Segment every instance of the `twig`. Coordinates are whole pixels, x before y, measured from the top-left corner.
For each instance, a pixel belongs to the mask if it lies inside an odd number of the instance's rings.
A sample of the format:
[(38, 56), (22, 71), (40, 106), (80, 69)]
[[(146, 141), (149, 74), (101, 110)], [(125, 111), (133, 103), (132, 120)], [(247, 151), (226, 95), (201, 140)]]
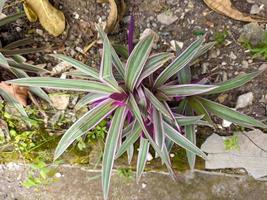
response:
[(267, 153), (267, 150), (266, 150), (262, 148), (257, 144), (247, 135), (245, 135), (247, 134), (243, 132), (244, 135), (257, 147), (264, 152)]

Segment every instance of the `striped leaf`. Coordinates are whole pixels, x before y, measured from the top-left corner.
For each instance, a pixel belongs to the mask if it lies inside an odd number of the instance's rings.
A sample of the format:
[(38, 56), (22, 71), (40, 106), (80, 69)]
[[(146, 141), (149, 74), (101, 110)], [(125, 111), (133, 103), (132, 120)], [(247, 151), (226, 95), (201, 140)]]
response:
[(95, 107), (85, 114), (68, 129), (61, 139), (55, 151), (54, 158), (55, 159), (62, 155), (65, 150), (78, 138), (84, 134), (88, 131), (93, 128), (111, 113), (117, 108), (112, 104), (115, 103), (111, 100), (106, 100)]
[[(116, 52), (112, 46), (110, 46), (110, 49), (112, 57), (112, 61), (115, 67), (122, 78), (126, 77), (125, 76), (125, 69), (123, 65)], [(100, 26), (96, 26), (97, 29), (102, 40), (103, 41), (108, 39), (106, 34), (102, 29)]]
[(248, 127), (254, 127), (267, 128), (267, 125), (253, 118), (235, 111), (232, 109), (223, 105), (206, 99), (198, 97), (197, 99), (198, 99), (208, 112), (212, 113), (217, 116), (228, 121), (232, 122), (241, 126)]
[(116, 149), (117, 147), (119, 136), (121, 135), (125, 118), (127, 108), (125, 107), (118, 107), (116, 110), (114, 115), (112, 119), (111, 125), (108, 132), (105, 144), (102, 166), (102, 186), (105, 200), (108, 199), (108, 195), (110, 182), (111, 174), (114, 162)]
[(191, 96), (208, 92), (209, 91), (213, 90), (218, 87), (216, 86), (210, 85), (192, 84), (185, 84), (181, 85), (164, 85), (159, 88), (160, 91), (169, 97), (175, 97), (180, 96), (182, 97), (187, 96)]
[(109, 95), (105, 94), (98, 94), (90, 93), (80, 99), (75, 106), (75, 110), (79, 110), (80, 109), (84, 106), (88, 104), (90, 104), (96, 101), (103, 99), (108, 98)]
[(192, 109), (199, 115), (204, 115), (204, 117), (203, 118), (212, 125), (214, 124), (207, 110), (206, 109), (198, 99), (193, 97), (194, 98), (189, 98), (188, 102)]
[(153, 118), (154, 132), (154, 136), (156, 144), (158, 145), (161, 150), (163, 150), (163, 149), (165, 138), (163, 127), (163, 123), (162, 114), (154, 108), (153, 111)]
[(7, 60), (4, 55), (0, 52), (0, 66), (4, 67), (5, 68), (9, 68), (9, 64), (8, 64)]
[(60, 54), (51, 54), (52, 57), (59, 59), (74, 67), (78, 70), (82, 72), (87, 75), (91, 76), (96, 79), (99, 80), (99, 72), (94, 68), (90, 67), (87, 65), (79, 61), (67, 56)]
[(146, 88), (144, 88), (144, 90), (146, 97), (156, 109), (160, 112), (165, 116), (170, 119), (172, 119), (172, 117), (169, 112), (166, 108), (164, 104), (157, 99), (157, 96), (156, 98), (152, 92), (151, 92)]
[(164, 52), (165, 53), (161, 53), (153, 55), (149, 57), (139, 78), (137, 84), (138, 87), (144, 79), (152, 74), (157, 70), (163, 66), (166, 62), (172, 58), (173, 58), (173, 54), (172, 53), (168, 53)]
[(165, 164), (169, 172), (172, 177), (175, 177), (175, 175), (171, 167), (171, 165), (168, 158), (161, 150), (157, 144), (155, 143), (153, 139), (148, 132), (143, 121), (142, 116), (142, 115), (135, 100), (133, 95), (131, 94), (130, 93), (130, 97), (129, 101), (131, 109), (134, 115), (146, 137), (149, 141), (152, 146), (156, 152), (160, 157)]
[[(186, 138), (190, 141), (195, 145), (196, 145), (196, 138), (195, 127), (192, 123), (191, 125), (186, 125), (185, 128), (185, 134)], [(191, 170), (194, 170), (195, 166), (196, 156), (197, 155), (187, 150), (186, 153), (189, 165)], [(188, 115), (193, 115), (193, 111), (189, 108), (187, 108), (186, 113)]]
[(26, 117), (24, 118), (28, 118), (28, 116), (22, 105), (8, 92), (7, 92), (3, 89), (0, 87), (0, 94), (3, 98), (3, 99), (9, 103), (10, 103), (10, 105), (14, 107), (20, 112), (21, 116)]
[(111, 46), (107, 38), (105, 38), (105, 40), (103, 42), (103, 52), (101, 64), (100, 71), (100, 80), (104, 82), (118, 92), (121, 92), (122, 90), (118, 85), (118, 84), (114, 78), (112, 71), (112, 61), (111, 50)]
[(129, 57), (126, 64), (125, 79), (126, 84), (127, 88), (131, 91), (133, 91), (140, 75), (149, 56), (153, 43), (153, 35), (148, 35), (148, 36), (141, 40), (135, 47)]
[(142, 129), (137, 121), (136, 120), (131, 128), (133, 129), (129, 132), (131, 133), (126, 137), (125, 141), (124, 141), (119, 149), (116, 154), (116, 158), (118, 158), (126, 152), (130, 146), (136, 142), (140, 136), (141, 132)]
[(19, 63), (14, 60), (10, 59), (7, 59), (8, 64), (14, 68), (22, 70), (26, 72), (30, 72), (39, 74), (42, 73), (49, 73), (49, 71), (45, 69), (43, 69), (39, 67), (29, 64), (24, 62), (25, 63)]
[(228, 80), (217, 85), (218, 87), (206, 93), (207, 94), (216, 94), (228, 91), (239, 87), (245, 84), (253, 79), (257, 76), (263, 72), (261, 71), (257, 71), (247, 74), (243, 74), (236, 77), (230, 80)]
[(162, 85), (167, 81), (173, 76), (175, 75), (192, 60), (201, 47), (202, 44), (204, 40), (204, 37), (201, 37), (194, 42), (184, 51), (168, 66), (166, 68), (157, 78), (154, 84), (154, 88), (155, 86), (156, 88)]
[(131, 162), (133, 158), (134, 152), (134, 145), (133, 144), (129, 146), (127, 150), (128, 164), (130, 165)]
[(206, 159), (206, 157), (205, 153), (200, 150), (196, 145), (191, 142), (185, 137), (171, 126), (168, 123), (164, 122), (164, 129), (166, 136), (178, 145), (187, 150), (205, 159)]
[(4, 25), (15, 21), (20, 18), (25, 16), (25, 13), (24, 12), (20, 12), (12, 15), (10, 15), (4, 18), (0, 19), (0, 27)]
[(201, 120), (204, 116), (205, 115), (201, 115), (199, 116), (175, 116), (175, 118), (177, 122), (180, 126), (187, 126), (185, 125), (195, 124)]
[[(46, 101), (49, 103), (51, 103), (50, 99), (46, 92), (44, 92), (41, 88), (37, 87), (29, 87), (29, 90), (37, 96)], [(29, 77), (24, 71), (11, 67), (10, 70), (17, 78), (29, 78)]]
[(30, 78), (25, 78), (7, 81), (9, 83), (26, 86), (35, 87), (40, 87), (56, 89), (68, 90), (77, 91), (84, 91), (96, 93), (107, 94), (111, 94), (115, 92), (113, 89), (106, 85), (105, 84), (94, 81), (79, 80), (65, 79), (56, 78), (40, 77), (32, 77)]
[(147, 157), (149, 150), (149, 140), (142, 137), (140, 140), (139, 151), (137, 161), (137, 165), (136, 178), (137, 182), (139, 181), (144, 170), (147, 159)]
[(194, 60), (201, 56), (211, 49), (212, 48), (213, 48), (216, 43), (217, 42), (208, 42), (210, 43), (203, 44), (199, 50), (195, 55), (193, 59), (191, 60)]

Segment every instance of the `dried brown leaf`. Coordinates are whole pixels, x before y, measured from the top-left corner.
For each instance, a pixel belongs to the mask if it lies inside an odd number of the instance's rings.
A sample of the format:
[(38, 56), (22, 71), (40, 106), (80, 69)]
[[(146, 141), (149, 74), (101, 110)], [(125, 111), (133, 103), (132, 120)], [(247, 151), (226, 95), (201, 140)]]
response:
[(118, 25), (120, 21), (123, 17), (125, 13), (126, 9), (126, 5), (124, 1), (125, 0), (97, 0), (98, 3), (109, 3), (110, 5), (110, 11), (107, 22), (105, 29), (105, 32), (108, 33), (114, 32), (118, 26)]
[(27, 105), (28, 91), (29, 90), (25, 87), (18, 86), (4, 83), (5, 82), (0, 82), (0, 88), (1, 88), (7, 92), (8, 92), (16, 99), (17, 99), (18, 102), (25, 106)]
[(41, 24), (51, 35), (56, 36), (60, 35), (65, 29), (65, 17), (63, 13), (51, 5), (48, 0), (25, 0), (26, 6), (27, 4), (27, 9), (30, 10), (35, 13), (39, 20)]
[(213, 10), (219, 13), (227, 16), (233, 19), (241, 21), (250, 22), (267, 22), (267, 18), (255, 15), (251, 15), (241, 12), (234, 7), (231, 2), (231, 0), (204, 0), (204, 1), (207, 5), (209, 7)]

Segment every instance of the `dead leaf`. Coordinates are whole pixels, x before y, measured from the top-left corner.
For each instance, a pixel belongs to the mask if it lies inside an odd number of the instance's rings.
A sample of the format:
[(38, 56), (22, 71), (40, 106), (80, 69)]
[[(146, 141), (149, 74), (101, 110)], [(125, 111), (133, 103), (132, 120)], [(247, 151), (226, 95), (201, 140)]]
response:
[(255, 15), (251, 15), (244, 13), (243, 13), (238, 10), (232, 5), (231, 0), (204, 0), (204, 1), (207, 5), (209, 7), (213, 10), (219, 13), (227, 16), (233, 19), (241, 21), (250, 22), (267, 22), (267, 18), (265, 17)]
[(124, 1), (125, 0), (116, 0), (118, 1), (112, 0), (97, 0), (97, 3), (109, 3), (110, 5), (110, 11), (107, 22), (105, 29), (105, 32), (108, 33), (114, 32), (117, 28), (120, 21), (123, 17), (126, 11), (126, 5)]
[(55, 8), (50, 4), (48, 0), (25, 0), (25, 2), (27, 6), (25, 11), (30, 21), (31, 19), (32, 21), (32, 14), (31, 13), (29, 18), (28, 14), (31, 12), (35, 13), (44, 29), (48, 31), (51, 35), (55, 36), (55, 37), (61, 34), (65, 29), (65, 17), (63, 13)]
[(7, 84), (3, 82), (0, 82), (0, 88), (1, 88), (6, 91), (10, 93), (18, 102), (25, 106), (27, 105), (28, 89), (25, 87), (18, 86), (10, 84)]
[(25, 1), (23, 4), (23, 6), (24, 10), (27, 17), (30, 22), (35, 22), (39, 19), (38, 18), (36, 14)]

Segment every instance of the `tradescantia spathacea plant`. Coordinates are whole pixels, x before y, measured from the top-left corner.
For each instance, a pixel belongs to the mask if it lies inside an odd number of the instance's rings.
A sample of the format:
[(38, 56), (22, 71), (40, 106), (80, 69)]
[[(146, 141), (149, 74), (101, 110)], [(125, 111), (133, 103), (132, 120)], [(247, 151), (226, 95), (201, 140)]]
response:
[[(195, 84), (188, 83), (184, 84), (178, 83), (177, 74), (186, 67), (199, 55), (203, 54), (211, 45), (205, 45), (203, 36), (196, 40), (176, 58), (170, 53), (160, 53), (151, 55), (151, 51), (154, 38), (153, 34), (141, 39), (130, 54), (125, 64), (121, 61), (113, 48), (104, 32), (99, 27), (98, 29), (103, 42), (103, 52), (100, 69), (99, 71), (71, 58), (64, 55), (56, 54), (52, 56), (70, 64), (79, 71), (73, 74), (84, 78), (78, 80), (43, 77), (25, 78), (9, 81), (7, 82), (20, 85), (89, 92), (76, 104), (76, 110), (87, 104), (92, 104), (95, 106), (86, 113), (70, 127), (61, 139), (55, 151), (55, 159), (61, 156), (66, 149), (78, 138), (94, 127), (104, 119), (111, 115), (112, 119), (106, 139), (102, 164), (102, 183), (104, 199), (108, 199), (108, 194), (110, 181), (114, 160), (127, 152), (130, 161), (133, 154), (133, 144), (139, 141), (139, 149), (137, 163), (137, 179), (138, 181), (145, 167), (148, 152), (151, 146), (157, 155), (166, 166), (171, 176), (175, 176), (170, 163), (169, 152), (173, 142), (175, 143), (188, 151), (190, 157), (197, 155), (205, 159), (206, 155), (194, 144), (195, 140), (190, 137), (186, 138), (183, 134), (183, 129), (193, 131), (190, 127), (206, 116), (202, 112), (198, 112), (200, 115), (195, 116), (195, 107), (189, 107), (188, 111), (179, 113), (175, 112), (176, 108), (172, 108), (173, 102), (179, 105), (182, 101), (179, 99), (191, 98), (195, 98), (214, 111), (214, 104), (211, 105), (197, 95), (204, 94), (211, 94), (212, 92), (235, 88), (233, 84), (240, 86), (245, 83), (244, 78), (237, 82), (223, 83), (219, 85), (207, 85), (199, 83)], [(266, 125), (247, 116), (241, 114), (235, 111), (231, 111), (232, 118), (228, 120), (241, 125), (237, 119), (241, 121), (243, 125), (262, 127), (266, 127)], [(225, 108), (226, 113), (230, 111)], [(168, 66), (164, 65), (169, 61)]]

